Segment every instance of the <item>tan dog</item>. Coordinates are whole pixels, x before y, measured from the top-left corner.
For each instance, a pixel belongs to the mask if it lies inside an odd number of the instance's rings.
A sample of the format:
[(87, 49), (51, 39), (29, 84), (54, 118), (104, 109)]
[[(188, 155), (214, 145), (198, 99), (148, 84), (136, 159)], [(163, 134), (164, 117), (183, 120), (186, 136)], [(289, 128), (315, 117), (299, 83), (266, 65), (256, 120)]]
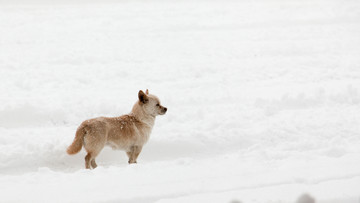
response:
[(135, 163), (141, 151), (143, 146), (148, 140), (155, 121), (155, 117), (158, 115), (164, 115), (168, 109), (160, 105), (160, 101), (156, 96), (149, 94), (148, 90), (146, 90), (146, 95), (141, 89), (138, 94), (139, 99), (134, 105), (130, 114), (122, 115), (124, 116), (110, 118), (106, 117), (102, 117), (86, 120), (78, 128), (73, 143), (67, 148), (67, 153), (71, 155), (79, 152), (83, 145), (87, 153), (85, 160), (85, 168), (90, 169), (89, 167), (96, 168), (97, 166), (95, 159), (105, 145), (109, 145), (114, 149), (118, 149), (125, 150), (129, 159), (128, 163), (130, 164)]

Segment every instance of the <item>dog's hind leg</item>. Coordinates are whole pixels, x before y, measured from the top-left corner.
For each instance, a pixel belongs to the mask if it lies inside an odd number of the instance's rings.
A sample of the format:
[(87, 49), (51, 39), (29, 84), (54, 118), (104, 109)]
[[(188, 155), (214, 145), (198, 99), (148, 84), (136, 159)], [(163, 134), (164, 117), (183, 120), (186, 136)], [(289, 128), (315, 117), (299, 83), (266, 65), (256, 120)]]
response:
[(96, 156), (100, 153), (97, 152), (89, 152), (85, 157), (85, 168), (88, 169), (92, 169), (90, 168), (94, 169), (98, 166), (97, 165), (95, 161)]
[(92, 169), (90, 168), (91, 160), (91, 153), (88, 153), (85, 157), (85, 168), (88, 169)]
[(95, 161), (95, 158), (91, 160), (91, 166), (94, 170), (97, 166), (97, 165)]
[(94, 130), (95, 128), (89, 130), (89, 132), (84, 138), (84, 147), (88, 154), (86, 155), (85, 160), (85, 168), (88, 169), (93, 168), (94, 170), (97, 166), (95, 159), (101, 151), (105, 145), (106, 140), (103, 135), (107, 132), (105, 128), (101, 126), (97, 126), (96, 130)]

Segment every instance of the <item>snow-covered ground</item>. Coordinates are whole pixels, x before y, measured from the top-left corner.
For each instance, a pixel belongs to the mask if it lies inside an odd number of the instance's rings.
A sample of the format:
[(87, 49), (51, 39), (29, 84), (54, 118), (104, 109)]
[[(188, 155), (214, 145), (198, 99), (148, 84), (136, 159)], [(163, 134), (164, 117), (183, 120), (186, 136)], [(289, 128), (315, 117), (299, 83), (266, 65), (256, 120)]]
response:
[[(159, 203), (200, 202), (285, 203), (295, 202), (303, 194), (310, 194), (319, 203), (360, 203), (360, 0), (291, 0), (198, 0), (151, 0), (87, 1), (83, 0), (61, 2), (53, 0), (35, 2), (2, 0), (0, 6), (0, 202), (155, 202)], [(138, 90), (147, 88), (158, 97), (169, 110), (165, 116), (158, 117), (149, 142), (145, 147), (136, 165), (128, 165), (125, 153), (106, 148), (97, 159), (99, 167), (92, 171), (84, 169), (84, 151), (71, 157), (64, 152), (72, 141), (76, 128), (85, 119), (100, 116), (116, 116), (128, 113), (136, 100)]]

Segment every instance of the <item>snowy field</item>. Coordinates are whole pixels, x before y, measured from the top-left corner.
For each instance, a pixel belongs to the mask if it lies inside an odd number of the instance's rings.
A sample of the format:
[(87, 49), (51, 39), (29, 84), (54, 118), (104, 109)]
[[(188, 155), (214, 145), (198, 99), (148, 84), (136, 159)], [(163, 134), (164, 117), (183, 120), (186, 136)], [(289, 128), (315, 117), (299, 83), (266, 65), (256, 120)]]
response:
[[(74, 1), (45, 0), (36, 2), (0, 0), (0, 202), (50, 202), (213, 203), (310, 203), (311, 201), (296, 201), (302, 194), (309, 194), (319, 203), (360, 203), (360, 0), (227, 0), (162, 0)], [(159, 97), (168, 109), (167, 115), (158, 117), (149, 142), (145, 147), (136, 165), (128, 165), (125, 152), (105, 148), (97, 159), (99, 167), (92, 171), (84, 169), (84, 150), (71, 157), (64, 152), (72, 141), (77, 127), (85, 119), (101, 116), (118, 116), (129, 112), (137, 97), (138, 90), (147, 88)]]

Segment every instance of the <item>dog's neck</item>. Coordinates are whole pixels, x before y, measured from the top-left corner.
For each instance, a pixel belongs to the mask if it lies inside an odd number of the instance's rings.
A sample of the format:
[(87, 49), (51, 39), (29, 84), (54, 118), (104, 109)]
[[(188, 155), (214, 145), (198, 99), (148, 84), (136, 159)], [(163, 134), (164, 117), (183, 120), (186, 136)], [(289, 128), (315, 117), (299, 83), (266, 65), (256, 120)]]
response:
[(135, 117), (135, 118), (141, 122), (145, 123), (150, 126), (152, 127), (154, 124), (155, 120), (155, 116), (151, 115), (146, 113), (139, 103), (138, 101), (133, 107), (131, 113), (129, 114)]

